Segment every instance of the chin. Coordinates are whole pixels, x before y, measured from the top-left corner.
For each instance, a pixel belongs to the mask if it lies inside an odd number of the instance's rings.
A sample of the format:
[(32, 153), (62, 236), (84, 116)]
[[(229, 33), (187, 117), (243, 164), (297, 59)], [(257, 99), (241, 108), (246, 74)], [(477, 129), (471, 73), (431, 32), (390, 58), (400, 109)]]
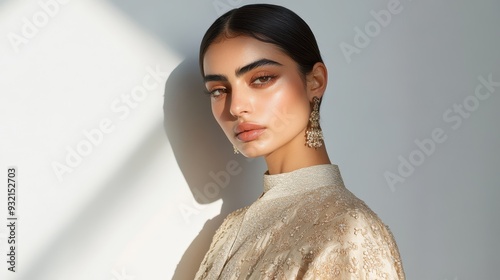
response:
[(264, 154), (257, 150), (253, 149), (244, 149), (240, 150), (240, 152), (241, 154), (248, 158), (256, 158), (264, 155)]
[(241, 148), (240, 153), (246, 157), (249, 158), (254, 158), (267, 156), (269, 154), (273, 152), (273, 149), (263, 143), (246, 143)]

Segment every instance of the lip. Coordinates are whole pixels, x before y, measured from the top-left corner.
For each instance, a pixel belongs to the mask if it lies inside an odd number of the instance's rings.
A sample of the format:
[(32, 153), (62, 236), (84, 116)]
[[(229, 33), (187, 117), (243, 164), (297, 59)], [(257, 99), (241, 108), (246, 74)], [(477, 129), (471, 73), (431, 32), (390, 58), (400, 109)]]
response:
[(245, 122), (238, 125), (234, 128), (234, 130), (236, 138), (243, 142), (247, 142), (252, 141), (258, 138), (265, 131), (265, 127), (264, 126), (252, 123)]

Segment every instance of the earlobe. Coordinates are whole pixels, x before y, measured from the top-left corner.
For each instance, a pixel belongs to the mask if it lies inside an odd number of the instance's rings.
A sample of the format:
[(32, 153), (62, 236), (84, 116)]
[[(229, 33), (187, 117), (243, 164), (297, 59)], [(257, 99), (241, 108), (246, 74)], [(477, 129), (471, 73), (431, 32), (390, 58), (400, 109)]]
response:
[(328, 77), (326, 66), (321, 62), (317, 62), (313, 67), (312, 71), (307, 75), (307, 88), (310, 101), (315, 96), (321, 98), (323, 95), (327, 85)]

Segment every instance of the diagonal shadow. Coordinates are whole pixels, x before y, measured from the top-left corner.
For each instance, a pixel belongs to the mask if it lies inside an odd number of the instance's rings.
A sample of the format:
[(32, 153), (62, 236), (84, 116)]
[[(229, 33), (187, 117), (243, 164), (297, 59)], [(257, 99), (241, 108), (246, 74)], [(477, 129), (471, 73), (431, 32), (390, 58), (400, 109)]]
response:
[[(91, 241), (93, 236), (92, 229), (108, 221), (113, 212), (109, 210), (127, 195), (126, 194), (132, 191), (136, 188), (144, 188), (141, 184), (135, 183), (138, 178), (137, 174), (148, 168), (148, 163), (157, 156), (157, 151), (169, 143), (167, 140), (160, 125), (155, 125), (149, 133), (145, 135), (144, 140), (130, 155), (120, 168), (118, 168), (114, 174), (110, 174), (107, 181), (102, 182), (101, 186), (93, 198), (89, 199), (90, 203), (85, 206), (64, 229), (58, 232), (45, 246), (39, 253), (32, 266), (29, 267), (20, 279), (32, 280), (35, 279), (49, 279), (43, 276), (52, 271), (57, 271), (60, 264), (55, 264), (52, 259), (59, 259), (61, 254), (69, 248), (84, 248), (88, 246), (92, 246)], [(69, 260), (72, 256), (67, 256)]]
[[(198, 203), (204, 204), (222, 199), (221, 213), (204, 224), (203, 228), (184, 253), (177, 266), (173, 279), (193, 279), (198, 268), (216, 230), (220, 225), (224, 217), (234, 210), (249, 204), (259, 196), (262, 190), (262, 175), (266, 168), (261, 160), (247, 161), (244, 157), (233, 155), (232, 147), (213, 118), (210, 108), (210, 99), (202, 93), (204, 88), (196, 59), (198, 46), (204, 32), (217, 16), (215, 11), (211, 12), (204, 9), (195, 9), (192, 5), (207, 6), (206, 3), (179, 1), (150, 0), (140, 3), (134, 0), (109, 0), (143, 28), (181, 55), (186, 58), (171, 74), (166, 82), (164, 104), (164, 126), (177, 162), (190, 189)], [(227, 188), (220, 188), (213, 197), (204, 196), (201, 200), (197, 193), (203, 193), (203, 188), (208, 184), (215, 183), (209, 172), (223, 172), (230, 160), (236, 160), (243, 171), (236, 176), (231, 176)], [(213, 7), (211, 1), (208, 6)], [(181, 24), (182, 28), (176, 28)]]
[[(194, 0), (180, 1), (150, 0), (141, 1), (133, 0), (108, 0), (109, 3), (118, 8), (128, 17), (134, 21), (140, 28), (154, 36), (164, 44), (179, 54), (186, 55), (186, 50), (192, 49), (193, 38), (198, 38), (201, 40), (204, 30), (200, 29), (200, 19), (203, 23), (204, 19), (217, 16), (215, 10), (211, 11), (203, 8), (207, 6), (213, 7), (211, 1), (207, 2)], [(203, 28), (208, 28), (208, 21)], [(216, 18), (207, 20), (211, 21)]]
[[(216, 183), (210, 175), (211, 171), (217, 173), (225, 170), (229, 161), (236, 160), (242, 172), (235, 176), (231, 176), (227, 186), (208, 199), (198, 200), (197, 203), (209, 203), (222, 199), (221, 213), (204, 224), (203, 228), (184, 253), (177, 266), (173, 279), (193, 279), (215, 231), (229, 213), (254, 201), (262, 191), (262, 177), (265, 167), (260, 160), (250, 162), (241, 156), (232, 155), (232, 147), (212, 117), (209, 98), (202, 93), (203, 87), (196, 60), (197, 55), (192, 46), (193, 38), (201, 38), (203, 30), (199, 28), (200, 22), (195, 20), (186, 20), (186, 16), (206, 18), (207, 13), (201, 9), (195, 9), (184, 2), (177, 2), (157, 0), (150, 0), (141, 3), (134, 0), (108, 0), (121, 10), (147, 32), (151, 33), (179, 54), (187, 58), (173, 71), (166, 82), (164, 104), (164, 123), (163, 130), (157, 128), (153, 130), (114, 174), (110, 174), (109, 179), (103, 183), (98, 194), (76, 215), (75, 219), (53, 237), (40, 252), (32, 264), (22, 276), (22, 279), (44, 279), (43, 276), (57, 269), (52, 260), (58, 257), (68, 248), (80, 248), (91, 239), (92, 235), (86, 235), (95, 224), (103, 223), (108, 217), (107, 210), (113, 202), (120, 200), (123, 195), (137, 187), (135, 173), (146, 168), (143, 163), (154, 157), (156, 149), (166, 144), (165, 131), (171, 145), (177, 162), (194, 197), (199, 198), (196, 193), (202, 192), (207, 184)], [(174, 28), (181, 22), (183, 28)]]
[[(173, 279), (194, 279), (195, 274), (208, 248), (215, 231), (229, 213), (254, 201), (262, 191), (262, 176), (265, 167), (262, 167), (262, 171), (257, 171), (258, 160), (248, 160), (240, 155), (235, 156), (230, 143), (212, 116), (209, 97), (203, 92), (204, 88), (195, 55), (193, 53), (172, 72), (167, 81), (165, 88), (164, 117), (164, 126), (172, 147), (177, 162), (195, 199), (201, 204), (210, 203), (222, 198), (221, 214), (207, 221), (198, 235), (192, 242), (182, 257), (176, 269)], [(210, 173), (221, 174), (227, 171), (228, 162), (237, 162), (240, 173), (233, 176), (213, 178)], [(207, 185), (219, 185), (216, 192), (207, 192)]]

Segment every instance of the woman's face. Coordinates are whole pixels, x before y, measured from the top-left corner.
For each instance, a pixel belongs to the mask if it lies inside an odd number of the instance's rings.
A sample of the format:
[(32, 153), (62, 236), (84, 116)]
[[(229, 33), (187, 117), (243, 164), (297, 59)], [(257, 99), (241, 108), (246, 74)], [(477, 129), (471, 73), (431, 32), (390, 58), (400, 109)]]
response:
[(244, 155), (248, 157), (266, 156), (278, 150), (286, 152), (292, 151), (295, 145), (305, 145), (305, 133), (311, 108), (309, 103), (313, 96), (308, 96), (304, 79), (299, 71), (297, 63), (276, 46), (247, 36), (238, 36), (233, 38), (217, 41), (210, 46), (205, 54), (203, 62), (206, 88), (211, 95), (211, 104), (213, 115), (233, 145)]

